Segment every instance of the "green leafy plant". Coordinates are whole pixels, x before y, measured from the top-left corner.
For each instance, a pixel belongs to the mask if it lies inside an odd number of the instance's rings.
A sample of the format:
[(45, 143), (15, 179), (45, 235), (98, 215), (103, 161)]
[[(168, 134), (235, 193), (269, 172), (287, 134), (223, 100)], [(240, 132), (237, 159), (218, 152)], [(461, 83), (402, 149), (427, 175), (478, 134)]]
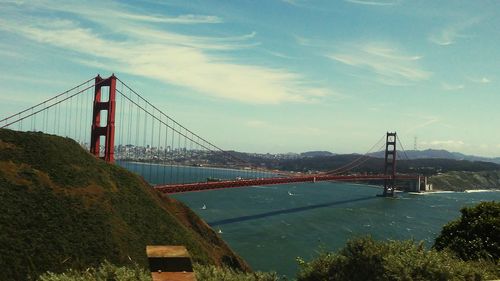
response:
[(316, 258), (309, 262), (299, 259), (300, 270), (297, 276), (297, 281), (344, 280), (382, 280), (396, 281), (411, 280), (486, 280), (496, 277), (494, 268), (490, 266), (478, 265), (478, 263), (461, 261), (449, 253), (425, 249), (422, 243), (416, 243), (412, 241), (390, 241), (384, 242), (376, 241), (369, 237), (363, 237), (348, 241), (345, 247), (334, 253), (328, 252), (323, 252)]
[(500, 256), (500, 202), (483, 202), (473, 207), (465, 207), (460, 210), (462, 214), (460, 218), (445, 225), (440, 234), (436, 239), (433, 247), (438, 250), (448, 249), (464, 260), (480, 260), (485, 259), (499, 262)]
[[(40, 276), (37, 281), (152, 281), (150, 272), (137, 265), (129, 266), (116, 266), (106, 261), (94, 269), (93, 267), (83, 270), (69, 270), (63, 273), (56, 273), (48, 272)], [(218, 267), (211, 265), (206, 265), (194, 264), (194, 270), (198, 281), (278, 281), (280, 280), (275, 273), (268, 273), (260, 272), (248, 273), (236, 270), (226, 267)]]

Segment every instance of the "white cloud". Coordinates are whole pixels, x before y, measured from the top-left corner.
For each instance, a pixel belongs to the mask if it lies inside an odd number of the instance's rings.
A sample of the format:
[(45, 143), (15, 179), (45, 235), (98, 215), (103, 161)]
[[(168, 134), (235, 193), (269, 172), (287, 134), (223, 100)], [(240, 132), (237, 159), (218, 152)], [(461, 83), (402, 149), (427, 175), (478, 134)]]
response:
[(10, 50), (6, 50), (0, 49), (0, 57), (7, 57), (19, 59), (23, 59), (24, 57), (24, 56), (17, 52)]
[(450, 91), (452, 91), (461, 90), (465, 88), (465, 85), (461, 84), (451, 84), (444, 82), (441, 85), (443, 90)]
[(458, 140), (433, 140), (431, 141), (424, 141), (420, 142), (420, 145), (425, 146), (427, 146), (431, 148), (442, 149), (459, 149), (464, 147), (465, 145), (464, 141)]
[(478, 18), (471, 18), (473, 19), (465, 20), (459, 23), (451, 24), (441, 29), (436, 30), (429, 35), (428, 39), (433, 43), (443, 46), (451, 45), (455, 43), (457, 39), (463, 37), (468, 37), (463, 32), (467, 29), (476, 24), (481, 20)]
[(140, 21), (155, 23), (162, 23), (185, 24), (195, 24), (218, 23), (223, 23), (222, 19), (216, 16), (197, 15), (189, 14), (185, 15), (181, 15), (174, 17), (154, 15), (143, 15), (120, 12), (118, 12), (113, 15), (124, 19)]
[(301, 0), (282, 0), (280, 1), (290, 5), (297, 6), (299, 5), (299, 1)]
[(378, 80), (382, 83), (389, 85), (397, 85), (406, 84), (409, 82), (415, 82), (428, 79), (432, 74), (424, 70), (419, 66), (418, 62), (422, 56), (408, 55), (404, 54), (391, 44), (387, 43), (378, 43), (370, 42), (368, 43), (347, 45), (337, 52), (327, 55), (328, 58), (340, 62), (344, 64), (374, 72), (378, 76)]
[(418, 129), (424, 128), (436, 123), (441, 120), (439, 118), (430, 116), (410, 116), (413, 120), (417, 119), (421, 119), (420, 123), (417, 124), (405, 130), (405, 134), (408, 133), (416, 131)]
[[(123, 72), (155, 79), (166, 83), (184, 87), (206, 95), (247, 103), (264, 104), (275, 104), (285, 102), (314, 102), (329, 94), (330, 90), (313, 85), (299, 74), (283, 69), (258, 65), (238, 63), (231, 55), (231, 50), (254, 46), (259, 43), (249, 42), (257, 36), (255, 32), (240, 36), (211, 38), (176, 33), (157, 28), (149, 24), (144, 24), (144, 21), (153, 22), (160, 20), (159, 16), (142, 16), (114, 7), (108, 11), (105, 6), (101, 7), (98, 15), (84, 6), (65, 6), (61, 4), (53, 9), (76, 14), (71, 20), (33, 15), (26, 15), (21, 11), (17, 11), (9, 16), (0, 18), (0, 30), (8, 31), (38, 42), (78, 53), (82, 56), (72, 57), (73, 61), (118, 73)], [(47, 9), (51, 11), (52, 7), (41, 5), (40, 10)], [(79, 23), (78, 18), (86, 19)], [(198, 17), (187, 17), (194, 20)], [(86, 24), (87, 20), (94, 24)]]
[(245, 124), (248, 128), (257, 129), (261, 131), (270, 131), (277, 134), (275, 135), (304, 136), (319, 136), (327, 134), (327, 130), (309, 125), (305, 126), (302, 124), (294, 124), (290, 126), (278, 125), (267, 122), (261, 120), (253, 119), (245, 122)]
[(475, 83), (486, 84), (491, 82), (491, 79), (486, 77), (468, 77), (468, 81), (469, 79), (470, 81)]
[(345, 0), (346, 2), (363, 5), (376, 6), (390, 6), (394, 5), (399, 4), (400, 0)]
[(248, 127), (260, 129), (261, 128), (268, 128), (270, 127), (269, 123), (266, 122), (261, 120), (250, 120), (246, 122), (246, 124)]
[(436, 44), (444, 46), (453, 44), (455, 41), (455, 39), (458, 35), (458, 31), (456, 28), (452, 27), (447, 27), (443, 29), (430, 35), (429, 38), (430, 41)]

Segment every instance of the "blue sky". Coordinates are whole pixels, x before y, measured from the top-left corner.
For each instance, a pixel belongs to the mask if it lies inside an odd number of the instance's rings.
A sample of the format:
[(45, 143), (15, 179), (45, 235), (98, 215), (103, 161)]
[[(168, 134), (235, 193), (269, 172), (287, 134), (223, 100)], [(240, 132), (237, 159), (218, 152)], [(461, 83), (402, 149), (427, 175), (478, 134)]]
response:
[(387, 131), (397, 131), (407, 149), (411, 149), (417, 136), (419, 149), (434, 148), (487, 156), (500, 156), (500, 17), (500, 1), (423, 1), (385, 0), (308, 1), (304, 0), (224, 1), (93, 1), (0, 1), (0, 116), (9, 115), (73, 86), (99, 73), (104, 77), (114, 73), (182, 124), (223, 148), (252, 152), (298, 152), (310, 150), (327, 150), (338, 153), (364, 152)]

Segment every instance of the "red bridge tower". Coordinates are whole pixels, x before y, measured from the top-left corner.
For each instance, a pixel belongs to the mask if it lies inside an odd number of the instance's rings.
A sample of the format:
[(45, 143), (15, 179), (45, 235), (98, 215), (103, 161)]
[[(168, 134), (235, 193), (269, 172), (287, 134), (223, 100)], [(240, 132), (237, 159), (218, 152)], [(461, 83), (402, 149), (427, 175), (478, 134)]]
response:
[[(95, 79), (95, 88), (93, 108), (93, 114), (91, 132), (91, 137), (90, 152), (94, 155), (108, 162), (114, 162), (114, 134), (115, 112), (116, 79), (113, 73), (113, 75), (105, 79), (102, 78), (98, 75)], [(109, 87), (109, 99), (106, 101), (102, 101), (102, 87)], [(101, 111), (107, 111), (106, 120), (106, 126), (101, 126)], [(104, 135), (104, 155), (101, 155), (100, 151), (101, 139)]]
[(386, 140), (385, 159), (384, 174), (391, 177), (384, 180), (384, 189), (383, 196), (394, 196), (395, 187), (396, 165), (396, 145), (397, 137), (396, 132), (391, 133), (387, 131)]

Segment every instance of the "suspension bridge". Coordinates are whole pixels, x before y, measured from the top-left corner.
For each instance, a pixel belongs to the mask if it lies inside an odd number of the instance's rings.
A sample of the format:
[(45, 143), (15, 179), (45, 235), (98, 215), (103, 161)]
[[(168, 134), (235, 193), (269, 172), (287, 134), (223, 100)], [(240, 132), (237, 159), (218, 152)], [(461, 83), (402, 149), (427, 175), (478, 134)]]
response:
[[(397, 174), (396, 163), (399, 155), (396, 148), (398, 143), (403, 148), (395, 132), (388, 132), (363, 155), (348, 163), (331, 171), (306, 174), (301, 174), (271, 170), (236, 153), (224, 150), (182, 125), (113, 74), (107, 78), (97, 77), (89, 79), (70, 89), (17, 113), (0, 120), (0, 128), (24, 131), (40, 132), (71, 138), (98, 158), (110, 163), (116, 163), (140, 174), (159, 191), (166, 193), (173, 193), (252, 186), (325, 181), (381, 181), (384, 186), (383, 196), (394, 196), (397, 181), (415, 181), (416, 191), (420, 189), (421, 177), (417, 175)], [(355, 174), (350, 172), (370, 159), (368, 153), (385, 150), (385, 156), (381, 164), (381, 172), (377, 174)]]

